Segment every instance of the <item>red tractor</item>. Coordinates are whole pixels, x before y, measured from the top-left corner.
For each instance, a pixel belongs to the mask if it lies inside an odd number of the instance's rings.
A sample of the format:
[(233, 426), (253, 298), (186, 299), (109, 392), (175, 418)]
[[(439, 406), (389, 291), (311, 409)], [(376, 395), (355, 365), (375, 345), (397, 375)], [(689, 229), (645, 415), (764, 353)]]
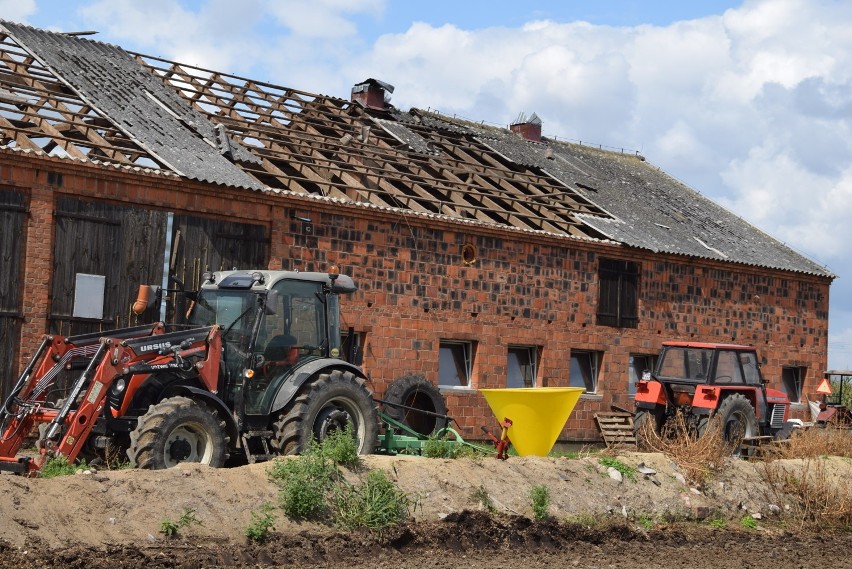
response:
[[(351, 428), (361, 454), (372, 452), (377, 442), (378, 413), (362, 369), (342, 358), (338, 295), (355, 292), (353, 280), (334, 269), (327, 273), (279, 271), (230, 271), (206, 274), (199, 291), (183, 291), (193, 304), (187, 323), (168, 331), (160, 324), (67, 338), (47, 336), (0, 409), (0, 471), (34, 475), (50, 456), (64, 456), (72, 462), (79, 457), (93, 459), (124, 454), (137, 468), (168, 468), (182, 462), (197, 462), (218, 467), (234, 454), (251, 462), (303, 451), (312, 440), (322, 440), (332, 431)], [(37, 429), (41, 457), (17, 456), (26, 438)], [(72, 376), (71, 386), (57, 397), (61, 375)], [(148, 305), (142, 293), (133, 310), (142, 314)], [(150, 294), (148, 300), (155, 303), (159, 294)]]
[(642, 443), (644, 430), (650, 428), (659, 434), (680, 414), (689, 430), (701, 436), (713, 424), (719, 425), (724, 439), (731, 447), (734, 454), (739, 455), (743, 450), (743, 441), (760, 437), (786, 438), (796, 424), (788, 421), (789, 400), (784, 392), (767, 387), (761, 373), (755, 348), (747, 346), (709, 343), (665, 342), (662, 348), (654, 372), (645, 372), (636, 387), (634, 426), (638, 442)]

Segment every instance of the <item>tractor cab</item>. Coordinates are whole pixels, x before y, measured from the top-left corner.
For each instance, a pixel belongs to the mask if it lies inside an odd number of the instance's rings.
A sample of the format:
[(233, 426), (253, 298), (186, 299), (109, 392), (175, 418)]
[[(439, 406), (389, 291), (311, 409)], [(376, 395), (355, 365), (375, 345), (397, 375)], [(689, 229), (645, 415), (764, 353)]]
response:
[(220, 396), (236, 410), (242, 406), (246, 415), (267, 415), (280, 386), (298, 368), (313, 360), (340, 357), (339, 294), (347, 294), (357, 290), (351, 278), (333, 273), (320, 273), (281, 271), (228, 271), (217, 273), (206, 273), (189, 318), (189, 324), (193, 326), (221, 325), (224, 349)]

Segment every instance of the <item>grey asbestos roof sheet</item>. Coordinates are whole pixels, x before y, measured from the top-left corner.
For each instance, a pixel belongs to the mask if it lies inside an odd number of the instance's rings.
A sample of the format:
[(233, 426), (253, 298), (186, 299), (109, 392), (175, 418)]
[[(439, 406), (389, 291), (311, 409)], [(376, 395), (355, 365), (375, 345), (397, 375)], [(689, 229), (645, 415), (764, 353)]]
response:
[(258, 159), (208, 120), (147, 71), (126, 52), (117, 46), (41, 30), (1, 20), (0, 25), (21, 45), (37, 57), (80, 96), (100, 111), (136, 142), (175, 172), (195, 180), (238, 187), (262, 189), (263, 185), (225, 157), (225, 152), (235, 160), (256, 163)]
[(834, 277), (830, 271), (786, 245), (635, 155), (617, 153), (566, 143), (531, 143), (511, 134), (498, 135), (483, 131), (478, 140), (517, 163), (539, 168), (567, 184), (610, 214), (611, 218), (578, 214), (585, 223), (612, 239), (627, 245), (656, 252), (663, 252)]

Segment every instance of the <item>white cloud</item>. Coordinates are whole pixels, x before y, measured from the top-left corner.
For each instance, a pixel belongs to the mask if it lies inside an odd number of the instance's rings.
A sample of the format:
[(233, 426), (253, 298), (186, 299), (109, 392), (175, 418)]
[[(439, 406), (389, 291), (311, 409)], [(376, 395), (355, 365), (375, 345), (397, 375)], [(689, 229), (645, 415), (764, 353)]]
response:
[(0, 14), (2, 14), (2, 18), (13, 22), (26, 23), (31, 16), (36, 12), (36, 0), (0, 0)]
[[(392, 102), (403, 110), (415, 106), (505, 125), (522, 113), (536, 112), (543, 120), (543, 134), (642, 152), (651, 162), (784, 241), (826, 263), (841, 277), (832, 287), (832, 329), (852, 330), (852, 248), (852, 128), (852, 2), (829, 0), (748, 0), (723, 14), (661, 26), (611, 27), (579, 22), (531, 21), (519, 27), (497, 27), (469, 30), (451, 24), (436, 26), (413, 22), (404, 33), (387, 34), (368, 44), (358, 26), (381, 20), (386, 0), (248, 0), (239, 3), (222, 0), (166, 1), (95, 0), (80, 12), (85, 23), (127, 48), (309, 91), (346, 97), (352, 84), (372, 76), (396, 85)], [(32, 2), (0, 0), (4, 18), (15, 9), (23, 18), (32, 14)]]

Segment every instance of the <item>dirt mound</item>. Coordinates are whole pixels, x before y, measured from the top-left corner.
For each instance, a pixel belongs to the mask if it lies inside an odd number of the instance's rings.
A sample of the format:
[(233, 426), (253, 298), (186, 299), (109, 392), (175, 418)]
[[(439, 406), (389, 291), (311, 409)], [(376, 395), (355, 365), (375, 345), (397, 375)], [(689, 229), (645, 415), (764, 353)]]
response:
[[(618, 460), (642, 471), (621, 480), (613, 479), (596, 457), (577, 459), (525, 457), (499, 461), (492, 458), (449, 460), (378, 456), (365, 457), (363, 471), (346, 473), (353, 481), (370, 469), (382, 469), (417, 502), (413, 523), (375, 535), (369, 532), (339, 533), (328, 527), (278, 518), (270, 540), (262, 545), (251, 544), (244, 536), (253, 512), (277, 498), (277, 487), (269, 480), (264, 463), (222, 470), (189, 464), (165, 471), (104, 471), (46, 480), (0, 475), (0, 544), (4, 566), (53, 567), (251, 567), (294, 566), (395, 567), (518, 566), (533, 567), (611, 561), (622, 567), (704, 566), (684, 551), (667, 554), (664, 548), (687, 549), (717, 550), (714, 567), (741, 567), (748, 564), (743, 558), (731, 559), (729, 547), (744, 551), (753, 564), (771, 559), (778, 567), (806, 552), (827, 563), (844, 549), (845, 538), (777, 533), (773, 522), (789, 508), (764, 481), (760, 463), (733, 460), (701, 489), (689, 484), (673, 463), (660, 454), (625, 453)], [(550, 489), (552, 522), (533, 522), (529, 489), (539, 483)], [(677, 524), (680, 520), (727, 519), (729, 528), (739, 528), (740, 518), (759, 513), (761, 529), (748, 532), (709, 529), (709, 524)], [(189, 510), (199, 522), (181, 529), (177, 537), (167, 538), (159, 531), (163, 520), (177, 520)], [(847, 484), (852, 471), (850, 460), (831, 458), (826, 460), (828, 475)], [(481, 512), (480, 497), (489, 496), (497, 513)], [(797, 468), (797, 461), (785, 461), (786, 467)]]

